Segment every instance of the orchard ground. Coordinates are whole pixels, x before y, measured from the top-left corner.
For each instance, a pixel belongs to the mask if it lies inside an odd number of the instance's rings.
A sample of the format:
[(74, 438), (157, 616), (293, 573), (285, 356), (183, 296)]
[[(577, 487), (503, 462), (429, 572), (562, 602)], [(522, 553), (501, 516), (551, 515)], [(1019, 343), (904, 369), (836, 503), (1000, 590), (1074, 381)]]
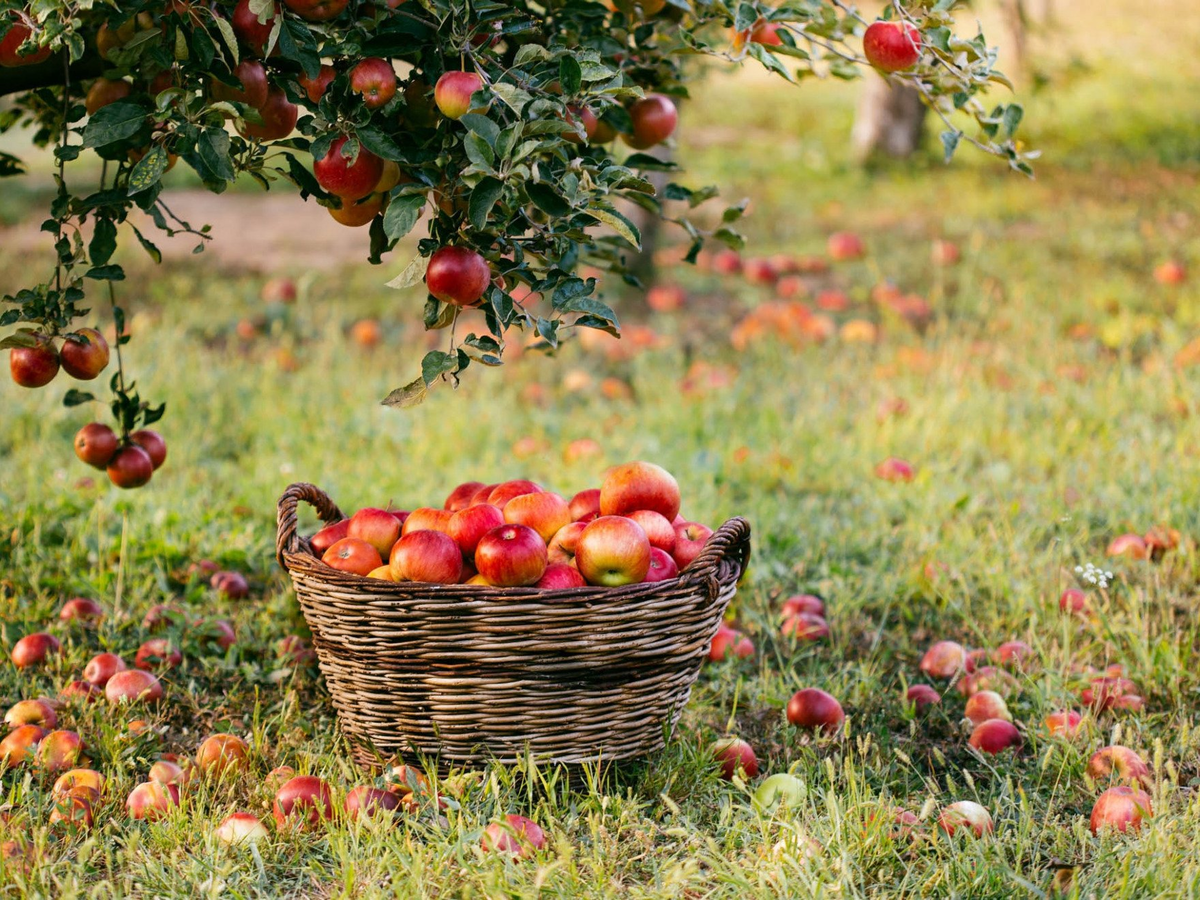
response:
[[(811, 288), (841, 288), (853, 302), (833, 320), (869, 319), (879, 332), (854, 326), (817, 345), (758, 339), (735, 351), (729, 331), (771, 292), (740, 279), (665, 268), (690, 294), (683, 312), (645, 317), (660, 343), (625, 360), (572, 344), (551, 361), (531, 353), (498, 372), (470, 371), (457, 395), (441, 389), (413, 412), (389, 412), (376, 401), (415, 373), (425, 340), (410, 328), (422, 298), (381, 287), (403, 261), (373, 269), (323, 210), (238, 192), (234, 214), (213, 215), (219, 242), (199, 258), (179, 252), (161, 269), (124, 257), (132, 278), (119, 287), (138, 334), (130, 361), (149, 394), (167, 402), (168, 463), (141, 492), (83, 487), (70, 439), (89, 414), (59, 406), (64, 380), (37, 394), (4, 386), (0, 450), (0, 645), (47, 627), (65, 640), (62, 658), (43, 670), (0, 669), (2, 703), (57, 692), (102, 647), (133, 657), (146, 608), (165, 599), (235, 622), (239, 642), (226, 654), (201, 653), (185, 640), (185, 665), (166, 676), (167, 702), (149, 717), (164, 735), (131, 740), (104, 705), (69, 708), (62, 720), (88, 740), (96, 766), (114, 779), (93, 831), (65, 840), (47, 832), (48, 786), (23, 769), (3, 775), (3, 798), (18, 814), (6, 828), (33, 840), (39, 861), (23, 881), (6, 872), (8, 895), (111, 896), (1046, 896), (1057, 883), (1088, 897), (1192, 896), (1200, 874), (1195, 852), (1200, 629), (1196, 615), (1200, 490), (1197, 353), (1183, 350), (1200, 332), (1200, 67), (1193, 52), (1200, 29), (1184, 5), (1107, 4), (1103, 18), (1079, 1), (1056, 5), (1062, 25), (1032, 45), (1048, 87), (1029, 94), (1030, 137), (1048, 152), (1033, 183), (965, 154), (948, 170), (935, 157), (861, 172), (847, 165), (845, 148), (856, 88), (713, 77), (683, 111), (681, 154), (693, 184), (721, 183), (727, 198), (752, 197), (749, 255), (822, 254), (829, 232), (857, 230), (869, 248), (866, 260), (837, 264)], [(753, 574), (735, 602), (740, 625), (758, 646), (754, 659), (706, 666), (672, 743), (656, 756), (603, 774), (490, 767), (441, 825), (428, 816), (265, 839), (256, 850), (220, 848), (212, 831), (237, 808), (270, 818), (265, 773), (279, 764), (326, 776), (340, 793), (364, 781), (348, 760), (316, 669), (282, 667), (272, 648), (304, 625), (284, 576), (273, 563), (274, 501), (290, 481), (313, 480), (344, 507), (435, 503), (461, 480), (530, 476), (567, 493), (596, 483), (605, 464), (638, 458), (659, 461), (680, 479), (687, 516), (713, 524), (740, 513), (754, 524)], [(962, 698), (951, 688), (931, 714), (912, 716), (901, 699), (927, 646), (943, 638), (986, 649), (1017, 638), (1033, 646), (1040, 661), (1007, 702), (1025, 737), (1022, 750), (984, 758), (968, 750)], [(159, 824), (129, 823), (120, 802), (160, 752), (191, 753), (208, 733), (228, 729), (253, 739), (251, 773), (191, 791), (184, 807)], [(1100, 788), (1083, 778), (1089, 755), (1110, 742), (1138, 749), (1155, 770), (1154, 812), (1137, 835), (1092, 837), (1087, 818)], [(760, 813), (746, 791), (720, 780), (706, 747), (728, 730), (753, 744), (763, 773), (791, 771), (806, 785), (791, 813)], [(1088, 714), (1076, 739), (1048, 737), (1043, 718), (1079, 704), (1074, 667), (1122, 663), (1147, 699), (1143, 712)], [(799, 687), (830, 691), (848, 713), (844, 737), (815, 740), (786, 724), (783, 707)], [(50, 196), (47, 178), (39, 195), (4, 194), (4, 271), (40, 262), (32, 203)], [(485, 825), (516, 811), (545, 828), (550, 848), (523, 863), (478, 849)], [(809, 644), (779, 636), (779, 600), (801, 590), (826, 597), (832, 637)], [(1103, 558), (1112, 537), (1158, 525), (1179, 529), (1184, 540), (1159, 563)], [(929, 300), (934, 318), (921, 332), (869, 300), (872, 285), (886, 279)], [(941, 806), (972, 799), (991, 812), (996, 833), (978, 841), (937, 831)], [(202, 557), (249, 574), (252, 599), (225, 602), (185, 570)], [(59, 626), (56, 610), (74, 595), (97, 597), (110, 615), (96, 635)], [(253, 327), (264, 277), (284, 274), (300, 281), (300, 301)], [(1096, 613), (1086, 621), (1059, 614), (1060, 592), (1083, 586)], [(874, 466), (892, 455), (914, 464), (909, 483), (877, 480)], [(1151, 275), (1167, 258), (1188, 263), (1192, 280), (1172, 288)], [(354, 341), (350, 326), (364, 317), (380, 321), (383, 340), (371, 351)], [(1115, 572), (1106, 592), (1078, 582), (1074, 568), (1091, 562)], [(964, 256), (954, 268), (930, 264), (932, 239), (955, 240)], [(894, 806), (920, 815), (922, 840), (891, 834)], [(568, 464), (563, 449), (586, 437), (601, 453)], [(628, 297), (616, 309), (632, 325), (645, 316)], [(796, 847), (801, 833), (821, 844), (811, 857)]]

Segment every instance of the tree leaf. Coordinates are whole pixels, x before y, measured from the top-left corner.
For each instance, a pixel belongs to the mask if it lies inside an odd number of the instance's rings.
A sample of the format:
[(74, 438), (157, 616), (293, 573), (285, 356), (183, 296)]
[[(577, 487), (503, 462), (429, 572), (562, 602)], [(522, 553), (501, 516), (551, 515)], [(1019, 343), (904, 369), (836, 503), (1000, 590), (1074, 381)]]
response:
[(406, 235), (412, 230), (419, 218), (426, 201), (424, 196), (420, 194), (405, 194), (391, 197), (383, 218), (383, 230), (389, 240), (398, 240)]
[(471, 191), (468, 208), (468, 217), (474, 227), (478, 230), (484, 230), (486, 226), (488, 217), (497, 200), (502, 196), (505, 186), (503, 182), (493, 176), (485, 176)]
[(157, 184), (169, 166), (169, 155), (163, 146), (156, 144), (136, 163), (129, 176), (128, 183), (128, 194), (132, 196), (148, 189)]
[(223, 128), (213, 127), (204, 128), (197, 142), (197, 151), (201, 160), (214, 176), (225, 181), (232, 181), (236, 178), (230, 157), (230, 136)]
[(119, 101), (103, 107), (90, 117), (83, 131), (83, 146), (91, 148), (99, 148), (131, 138), (143, 127), (147, 118), (147, 110), (140, 104), (129, 101)]
[(641, 250), (640, 233), (635, 224), (622, 214), (613, 209), (594, 204), (587, 209), (587, 214), (607, 225), (636, 249)]
[(66, 407), (72, 407), (96, 400), (96, 397), (90, 393), (71, 388), (65, 394), (63, 398), (63, 405)]
[(387, 282), (385, 286), (395, 289), (406, 289), (420, 283), (424, 277), (429, 261), (428, 257), (418, 255), (412, 259), (402, 272), (393, 279)]
[(418, 378), (408, 384), (392, 391), (381, 401), (384, 406), (403, 408), (411, 408), (418, 405), (424, 401), (428, 393), (428, 387), (422, 378)]
[(560, 218), (567, 216), (573, 211), (571, 206), (561, 194), (550, 184), (543, 182), (531, 182), (525, 185), (526, 191), (533, 203), (549, 215), (553, 217)]

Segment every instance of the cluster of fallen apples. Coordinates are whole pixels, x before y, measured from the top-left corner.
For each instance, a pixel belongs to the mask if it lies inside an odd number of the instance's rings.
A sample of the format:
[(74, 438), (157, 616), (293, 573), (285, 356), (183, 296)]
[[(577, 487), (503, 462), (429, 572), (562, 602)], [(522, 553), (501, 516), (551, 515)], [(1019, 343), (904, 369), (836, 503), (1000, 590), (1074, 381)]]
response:
[(514, 480), (496, 484), (469, 481), (453, 489), (441, 508), (425, 507), (406, 512), (368, 507), (315, 533), (308, 543), (329, 567), (362, 576), (394, 582), (530, 587), (549, 590), (659, 582), (675, 577), (699, 555), (713, 530), (680, 517), (681, 494), (675, 478), (662, 467), (646, 462), (630, 462), (609, 469), (600, 488), (581, 491), (570, 500), (529, 480)]

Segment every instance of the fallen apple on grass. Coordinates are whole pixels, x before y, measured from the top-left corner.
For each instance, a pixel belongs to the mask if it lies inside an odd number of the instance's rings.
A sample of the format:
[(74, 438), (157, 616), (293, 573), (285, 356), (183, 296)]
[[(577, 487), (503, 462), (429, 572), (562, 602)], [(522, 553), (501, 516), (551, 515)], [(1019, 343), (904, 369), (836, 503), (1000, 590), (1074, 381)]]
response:
[(12, 767), (20, 765), (35, 758), (38, 746), (47, 733), (42, 727), (33, 724), (19, 725), (8, 733), (0, 742), (0, 767)]
[(402, 805), (402, 798), (391, 792), (370, 786), (357, 786), (349, 791), (345, 799), (344, 810), (347, 817), (352, 820), (371, 817), (382, 814), (387, 815), (395, 813)]
[(542, 828), (530, 819), (516, 814), (507, 814), (503, 823), (493, 823), (487, 826), (481, 839), (481, 845), (485, 851), (495, 851), (513, 854), (522, 859), (529, 858), (537, 851), (546, 847), (547, 840)]
[(821, 731), (828, 735), (836, 733), (841, 727), (845, 717), (841, 704), (831, 695), (821, 689), (813, 688), (805, 688), (796, 692), (788, 702), (786, 710), (786, 718), (791, 724), (804, 729)]
[(753, 798), (756, 807), (764, 811), (771, 811), (777, 808), (790, 809), (797, 807), (804, 800), (806, 792), (804, 783), (797, 777), (789, 773), (777, 773), (767, 777), (756, 789)]
[(219, 733), (210, 736), (201, 743), (196, 754), (196, 765), (200, 772), (205, 775), (220, 777), (229, 773), (245, 772), (249, 766), (249, 748), (244, 740), (233, 734)]
[(113, 704), (133, 702), (142, 702), (153, 703), (162, 700), (164, 693), (161, 683), (153, 673), (137, 669), (116, 672), (108, 681), (104, 689), (107, 700)]
[(972, 801), (957, 801), (945, 807), (939, 816), (938, 824), (946, 834), (952, 837), (957, 833), (968, 832), (978, 838), (992, 832), (994, 827), (990, 814), (983, 806)]
[(753, 748), (744, 740), (732, 736), (720, 739), (710, 746), (710, 751), (720, 766), (720, 775), (723, 780), (730, 780), (739, 772), (745, 777), (753, 778), (759, 774), (758, 762)]
[(76, 597), (69, 600), (64, 604), (59, 613), (59, 621), (89, 625), (98, 624), (104, 617), (104, 610), (97, 601), (89, 598)]
[(126, 810), (131, 819), (155, 821), (166, 817), (174, 807), (179, 805), (179, 787), (174, 784), (161, 784), (157, 782), (145, 782), (133, 788), (126, 800)]
[(986, 720), (977, 725), (972, 732), (969, 739), (969, 744), (972, 748), (988, 754), (995, 755), (1007, 749), (1020, 747), (1022, 741), (1020, 733), (1010, 720), (995, 718)]
[(1125, 785), (1118, 785), (1105, 790), (1096, 800), (1090, 818), (1090, 828), (1093, 834), (1098, 835), (1105, 830), (1114, 830), (1121, 833), (1140, 830), (1143, 819), (1154, 815), (1150, 796), (1144, 791)]
[(728, 658), (734, 658), (743, 659), (753, 657), (756, 650), (751, 639), (738, 630), (733, 628), (723, 621), (719, 626), (712, 639), (708, 656), (709, 662), (720, 662)]
[(47, 633), (41, 632), (27, 635), (18, 640), (13, 647), (10, 655), (13, 663), (17, 668), (22, 669), (42, 664), (51, 656), (57, 654), (60, 649), (60, 644), (57, 638)]
[(282, 785), (277, 792), (273, 806), (273, 816), (279, 829), (289, 828), (302, 830), (316, 826), (321, 822), (330, 820), (335, 816), (331, 790), (323, 780), (314, 776), (296, 776)]
[(1011, 722), (1012, 718), (1004, 698), (994, 691), (979, 691), (968, 698), (964, 713), (965, 717), (977, 726), (988, 720), (998, 719)]
[(19, 700), (5, 714), (4, 721), (11, 729), (24, 725), (36, 725), (46, 729), (53, 729), (57, 723), (57, 713), (48, 703), (40, 699)]
[(1130, 748), (1119, 745), (1110, 745), (1097, 751), (1090, 757), (1086, 767), (1087, 774), (1095, 783), (1104, 784), (1114, 780), (1127, 785), (1136, 786), (1150, 786), (1152, 782), (1151, 770), (1139, 754)]
[(916, 684), (909, 687), (905, 696), (906, 701), (917, 713), (928, 707), (939, 704), (942, 696), (931, 686), (923, 684)]
[(239, 811), (231, 814), (224, 819), (215, 831), (215, 836), (219, 842), (228, 846), (233, 846), (245, 843), (254, 843), (269, 837), (269, 832), (262, 822), (253, 814), (245, 811)]
[(1048, 714), (1044, 720), (1044, 725), (1051, 736), (1073, 737), (1080, 729), (1083, 716), (1075, 710), (1063, 710)]

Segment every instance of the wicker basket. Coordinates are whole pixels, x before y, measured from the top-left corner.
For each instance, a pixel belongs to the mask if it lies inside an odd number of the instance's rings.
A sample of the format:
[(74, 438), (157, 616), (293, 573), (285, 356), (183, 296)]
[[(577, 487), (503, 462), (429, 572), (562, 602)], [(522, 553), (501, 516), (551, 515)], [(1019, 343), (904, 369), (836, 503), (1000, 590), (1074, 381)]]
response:
[(373, 767), (390, 758), (423, 754), (437, 757), (442, 766), (495, 760), (510, 763), (529, 752), (537, 759), (569, 763), (632, 758), (661, 748), (686, 704), (712, 637), (748, 562), (750, 527), (743, 518), (730, 519), (713, 535), (700, 555), (678, 579), (652, 584), (545, 591), (529, 588), (393, 583), (337, 571), (320, 562), (297, 530), (297, 505), (302, 500), (312, 505), (326, 523), (344, 516), (327, 494), (309, 483), (291, 485), (279, 500), (277, 549), (279, 562), (290, 574), (344, 733), (360, 766)]

